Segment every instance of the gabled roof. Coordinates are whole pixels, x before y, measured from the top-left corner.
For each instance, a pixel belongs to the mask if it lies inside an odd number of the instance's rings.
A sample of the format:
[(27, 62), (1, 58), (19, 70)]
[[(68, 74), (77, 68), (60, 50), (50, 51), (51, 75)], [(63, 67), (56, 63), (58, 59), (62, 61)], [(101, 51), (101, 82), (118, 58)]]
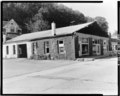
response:
[(9, 24), (14, 22), (17, 26), (20, 31), (21, 29), (18, 25), (14, 19), (9, 20), (11, 21), (3, 21), (3, 28), (9, 27), (8, 26)]
[[(47, 31), (42, 31), (31, 33), (21, 35), (16, 37), (12, 39), (7, 41), (6, 43), (16, 42), (23, 41), (28, 41), (36, 39), (48, 37), (52, 37), (53, 36), (51, 32), (51, 30), (45, 30)], [(66, 27), (58, 28), (56, 28), (56, 36), (60, 35), (64, 35), (71, 34), (77, 31), (90, 25), (96, 21), (92, 22), (76, 25)]]
[(4, 26), (10, 21), (3, 21), (3, 26)]

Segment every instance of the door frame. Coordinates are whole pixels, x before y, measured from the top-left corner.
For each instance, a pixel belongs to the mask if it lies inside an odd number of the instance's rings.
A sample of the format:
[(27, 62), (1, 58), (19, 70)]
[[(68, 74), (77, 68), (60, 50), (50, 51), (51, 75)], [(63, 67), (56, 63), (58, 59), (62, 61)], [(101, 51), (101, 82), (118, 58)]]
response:
[[(92, 55), (100, 55), (101, 53), (101, 45), (99, 44), (92, 44), (95, 45), (95, 52), (97, 52)], [(93, 48), (93, 47), (92, 46), (92, 48)], [(98, 49), (97, 50), (97, 48), (98, 48)], [(98, 50), (99, 50), (99, 51), (98, 52)]]

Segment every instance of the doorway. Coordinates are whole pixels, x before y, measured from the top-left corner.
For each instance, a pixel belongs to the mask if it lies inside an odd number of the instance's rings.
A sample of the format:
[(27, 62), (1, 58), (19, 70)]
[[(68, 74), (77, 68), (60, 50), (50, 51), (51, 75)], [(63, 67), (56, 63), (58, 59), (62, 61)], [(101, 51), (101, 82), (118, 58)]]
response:
[(81, 47), (82, 51), (82, 55), (89, 55), (89, 48), (88, 44), (82, 44), (82, 49)]
[(18, 58), (27, 58), (27, 48), (26, 44), (22, 44), (18, 45)]
[(94, 44), (93, 47), (93, 55), (100, 55), (101, 51), (100, 52), (101, 48), (100, 50), (100, 44)]

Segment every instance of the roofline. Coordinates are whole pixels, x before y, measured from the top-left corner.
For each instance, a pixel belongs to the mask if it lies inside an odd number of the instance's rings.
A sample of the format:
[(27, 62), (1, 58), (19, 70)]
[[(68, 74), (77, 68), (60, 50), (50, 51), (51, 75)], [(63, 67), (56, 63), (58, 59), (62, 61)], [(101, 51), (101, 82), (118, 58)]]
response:
[[(12, 40), (7, 42), (7, 41), (3, 44), (6, 44), (15, 42), (28, 41), (41, 40), (42, 39), (53, 38), (61, 36), (68, 36), (73, 34), (78, 31), (75, 31), (75, 32), (63, 34), (52, 36), (40, 37), (32, 39), (20, 40), (16, 41), (12, 41)], [(91, 24), (98, 23), (96, 21), (92, 21), (94, 22), (90, 22), (92, 23), (84, 27), (87, 27), (91, 25)], [(109, 37), (103, 36), (99, 36), (102, 37), (108, 38)], [(30, 34), (29, 32), (28, 34)], [(90, 35), (89, 33), (88, 35)], [(96, 34), (95, 36), (97, 36)], [(62, 26), (62, 28), (63, 28), (63, 27)], [(58, 27), (58, 29), (59, 29), (59, 28)], [(83, 29), (83, 28), (82, 27), (82, 29)], [(81, 29), (80, 28), (80, 30), (81, 30)], [(47, 30), (46, 29), (46, 31), (47, 31)], [(42, 32), (42, 31), (41, 30), (41, 32)]]
[(45, 39), (54, 38), (59, 37), (70, 36), (74, 35), (74, 31), (73, 33), (65, 34), (52, 36), (45, 37), (32, 39), (24, 40), (17, 41), (5, 42), (4, 44), (16, 43), (25, 41), (29, 42), (27, 41), (32, 41)]

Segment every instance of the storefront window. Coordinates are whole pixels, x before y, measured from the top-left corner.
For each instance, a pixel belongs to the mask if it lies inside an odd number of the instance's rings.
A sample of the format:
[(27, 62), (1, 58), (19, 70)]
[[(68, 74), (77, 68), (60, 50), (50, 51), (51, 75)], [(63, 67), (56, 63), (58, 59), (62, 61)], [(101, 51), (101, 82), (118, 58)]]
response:
[(89, 50), (88, 45), (89, 44), (82, 44), (82, 53), (83, 55), (88, 54), (88, 48)]
[(92, 40), (93, 44), (100, 44), (100, 40), (98, 39), (94, 39)]
[(93, 50), (93, 54), (96, 54), (96, 45), (93, 45), (93, 49), (92, 47)]
[(100, 39), (93, 39), (94, 42), (93, 43), (92, 50), (94, 55), (99, 55), (101, 51), (100, 50)]

